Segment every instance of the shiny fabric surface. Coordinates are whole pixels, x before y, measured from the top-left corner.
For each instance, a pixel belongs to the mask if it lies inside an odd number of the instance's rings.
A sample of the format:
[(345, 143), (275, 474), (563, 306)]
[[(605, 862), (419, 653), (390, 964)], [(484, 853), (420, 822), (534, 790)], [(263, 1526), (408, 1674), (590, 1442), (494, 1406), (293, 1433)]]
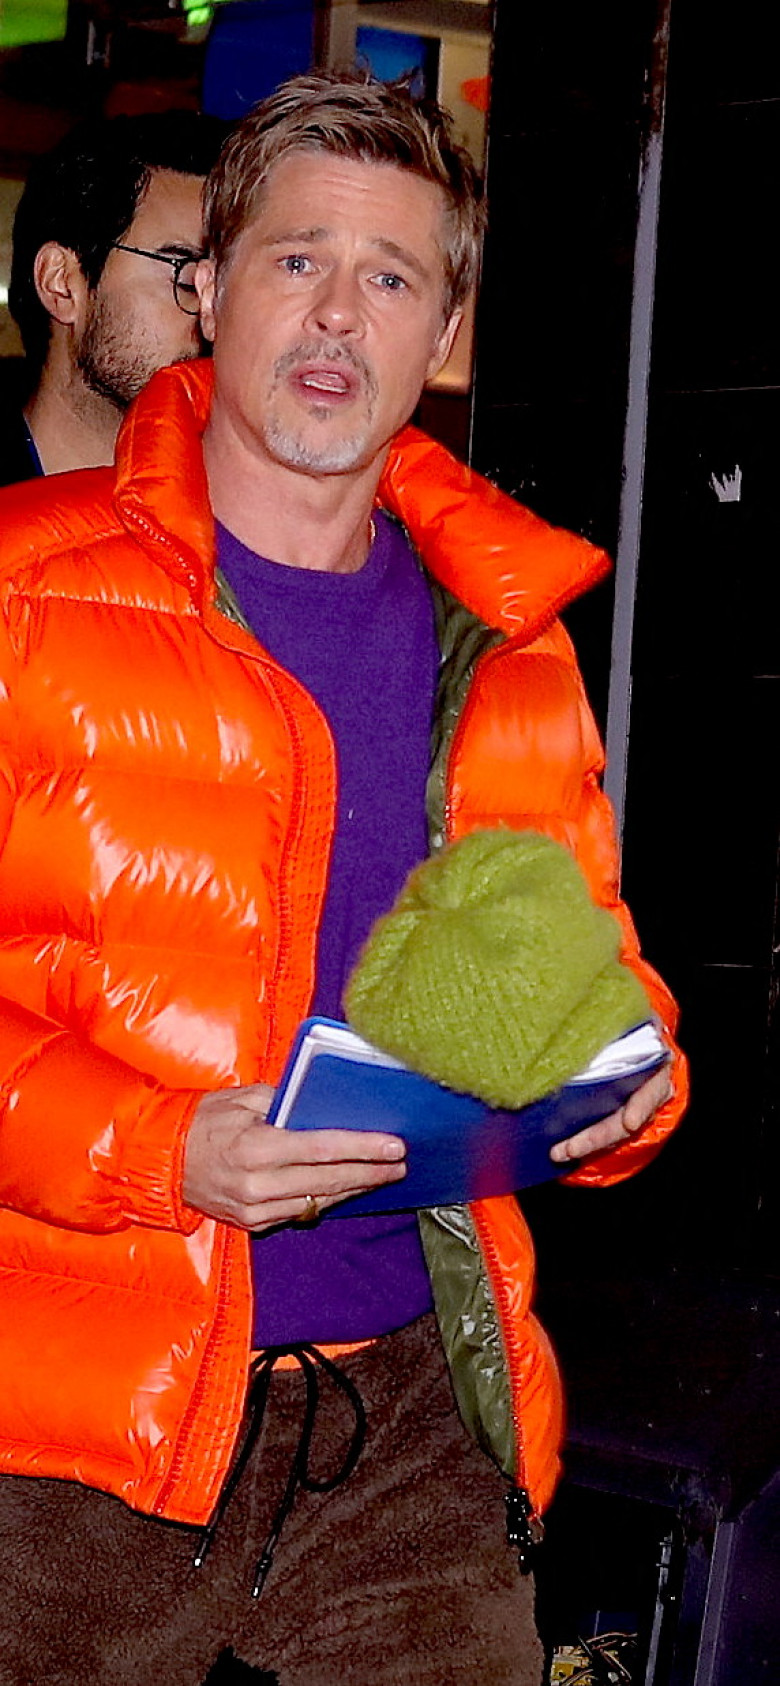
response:
[[(90, 470), (1, 493), (0, 642), (0, 1187), (0, 1470), (79, 1479), (151, 1512), (198, 1524), (209, 1516), (229, 1462), (245, 1396), (251, 1310), (246, 1236), (183, 1207), (179, 1183), (187, 1124), (204, 1089), (277, 1077), (295, 1028), (309, 1003), (334, 808), (335, 774), (329, 732), (310, 696), (214, 607), (213, 530), (199, 441), (208, 411), (211, 371), (207, 363), (162, 371), (132, 408), (120, 436), (116, 473)], [(622, 917), (627, 949), (669, 1025), (674, 1011), (664, 989), (638, 959), (632, 927), (618, 903), (610, 814), (598, 788), (601, 753), (557, 607), (602, 571), (605, 559), (582, 541), (553, 532), (454, 463), (441, 448), (408, 431), (394, 449), (381, 496), (404, 515), (430, 569), (510, 637), (483, 657), (456, 728), (449, 760), (447, 826), (452, 836), (483, 823), (536, 824), (574, 847), (598, 895)], [(523, 1397), (525, 1352), (539, 1350), (517, 1282), (500, 1291), (515, 1404), (528, 1450), (548, 1472), (558, 1438), (549, 1380)], [(583, 1182), (622, 1176), (649, 1156), (680, 1114), (679, 1097), (644, 1136), (578, 1176)], [(520, 1244), (523, 1226), (515, 1202), (496, 1211), (491, 1271), (499, 1285)]]

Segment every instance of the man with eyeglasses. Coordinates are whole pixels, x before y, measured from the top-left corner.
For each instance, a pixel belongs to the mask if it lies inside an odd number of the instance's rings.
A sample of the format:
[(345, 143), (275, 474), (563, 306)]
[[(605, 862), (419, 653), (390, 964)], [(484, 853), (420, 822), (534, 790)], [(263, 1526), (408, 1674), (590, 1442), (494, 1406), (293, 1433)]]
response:
[(99, 120), (80, 126), (33, 166), (16, 214), (9, 305), (20, 329), (26, 353), (27, 396), (22, 413), (8, 414), (0, 426), (0, 484), (82, 467), (104, 466), (112, 461), (118, 428), (127, 406), (158, 368), (202, 354), (193, 271), (203, 249), (201, 191), (225, 134), (224, 124), (190, 111), (174, 112)]

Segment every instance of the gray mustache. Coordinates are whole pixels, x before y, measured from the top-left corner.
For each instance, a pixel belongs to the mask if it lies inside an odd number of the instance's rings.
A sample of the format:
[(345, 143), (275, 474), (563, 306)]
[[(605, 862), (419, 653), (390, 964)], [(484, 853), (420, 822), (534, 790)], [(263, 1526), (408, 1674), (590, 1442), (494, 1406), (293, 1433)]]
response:
[(353, 348), (336, 343), (320, 342), (301, 342), (279, 358), (273, 368), (277, 380), (292, 372), (299, 365), (311, 362), (345, 364), (360, 378), (370, 396), (375, 396), (377, 388), (376, 379), (367, 361)]

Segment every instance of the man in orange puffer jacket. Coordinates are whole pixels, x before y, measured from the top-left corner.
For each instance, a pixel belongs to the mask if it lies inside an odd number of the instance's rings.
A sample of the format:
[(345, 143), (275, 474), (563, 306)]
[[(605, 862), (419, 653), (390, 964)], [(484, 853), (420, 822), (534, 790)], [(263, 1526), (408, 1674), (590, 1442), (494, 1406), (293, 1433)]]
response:
[[(638, 971), (670, 1039), (675, 1005), (644, 961), (622, 903), (598, 740), (558, 609), (604, 572), (604, 556), (517, 507), (405, 425), (424, 382), (446, 359), (475, 266), (481, 213), (472, 172), (440, 113), (378, 83), (299, 77), (247, 117), (227, 146), (208, 192), (212, 257), (198, 270), (204, 330), (214, 341), (214, 363), (163, 370), (135, 403), (119, 436), (116, 472), (93, 470), (4, 493), (0, 594), (1, 994), (0, 1321), (0, 1538), (6, 1575), (0, 1669), (7, 1679), (188, 1686), (230, 1678), (234, 1648), (252, 1677), (289, 1686), (540, 1681), (529, 1586), (501, 1527), (505, 1495), (523, 1566), (556, 1477), (562, 1405), (553, 1356), (532, 1312), (532, 1247), (514, 1196), (420, 1214), (311, 1223), (349, 1194), (404, 1177), (402, 1144), (375, 1132), (278, 1133), (263, 1121), (298, 1021), (312, 1007), (333, 1014), (366, 930), (428, 847), (498, 824), (548, 831), (576, 853), (596, 898), (621, 922), (624, 960)], [(685, 1101), (680, 1056), (621, 1110), (556, 1150), (582, 1183), (616, 1182), (655, 1155)], [(379, 503), (401, 516), (424, 557), (424, 570)]]

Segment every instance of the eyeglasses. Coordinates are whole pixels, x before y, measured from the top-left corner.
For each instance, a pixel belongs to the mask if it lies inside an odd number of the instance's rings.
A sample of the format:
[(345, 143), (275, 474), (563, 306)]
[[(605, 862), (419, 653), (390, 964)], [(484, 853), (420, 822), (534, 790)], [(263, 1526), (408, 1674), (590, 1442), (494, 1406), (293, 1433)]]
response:
[(113, 242), (111, 248), (140, 256), (168, 265), (172, 272), (171, 279), (175, 301), (179, 308), (186, 314), (195, 316), (199, 314), (199, 302), (194, 280), (195, 272), (201, 256), (183, 255), (170, 255), (154, 252), (118, 242)]

